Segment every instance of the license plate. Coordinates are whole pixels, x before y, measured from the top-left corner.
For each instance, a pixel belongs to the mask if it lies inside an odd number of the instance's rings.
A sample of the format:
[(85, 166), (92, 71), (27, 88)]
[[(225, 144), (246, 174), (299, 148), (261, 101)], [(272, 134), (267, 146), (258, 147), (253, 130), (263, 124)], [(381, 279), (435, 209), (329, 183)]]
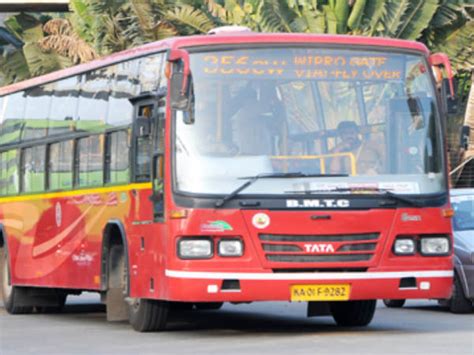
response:
[(336, 301), (349, 300), (350, 290), (350, 284), (322, 284), (320, 285), (292, 285), (290, 288), (291, 297), (291, 301)]

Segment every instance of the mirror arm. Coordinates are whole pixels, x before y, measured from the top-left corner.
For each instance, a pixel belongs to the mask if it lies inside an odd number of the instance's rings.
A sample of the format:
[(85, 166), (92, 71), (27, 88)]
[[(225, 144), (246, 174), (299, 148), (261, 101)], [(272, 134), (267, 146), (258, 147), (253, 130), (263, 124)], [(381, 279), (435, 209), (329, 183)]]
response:
[(452, 68), (450, 62), (449, 58), (446, 54), (442, 53), (434, 53), (436, 54), (432, 54), (429, 58), (429, 61), (430, 65), (434, 66), (438, 66), (443, 65), (446, 71), (448, 82), (449, 80), (449, 85), (451, 97), (455, 96), (454, 90), (453, 79), (454, 76)]
[(186, 93), (188, 83), (188, 79), (190, 71), (190, 69), (189, 64), (190, 66), (189, 54), (186, 50), (180, 49), (171, 49), (168, 53), (168, 61), (173, 62), (181, 59), (183, 61), (184, 65), (183, 70), (183, 74), (184, 78), (182, 83), (181, 92), (182, 95), (185, 95)]

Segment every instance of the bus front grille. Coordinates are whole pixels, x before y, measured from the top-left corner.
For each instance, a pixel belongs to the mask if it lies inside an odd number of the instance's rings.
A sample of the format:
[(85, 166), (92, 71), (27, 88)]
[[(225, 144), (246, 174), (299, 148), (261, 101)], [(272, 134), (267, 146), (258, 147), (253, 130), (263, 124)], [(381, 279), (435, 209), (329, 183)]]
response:
[(329, 263), (344, 262), (346, 263), (370, 261), (375, 253), (379, 236), (379, 233), (368, 233), (364, 234), (315, 235), (295, 235), (273, 234), (260, 234), (259, 237), (262, 249), (265, 255), (266, 260), (270, 262), (301, 263)]

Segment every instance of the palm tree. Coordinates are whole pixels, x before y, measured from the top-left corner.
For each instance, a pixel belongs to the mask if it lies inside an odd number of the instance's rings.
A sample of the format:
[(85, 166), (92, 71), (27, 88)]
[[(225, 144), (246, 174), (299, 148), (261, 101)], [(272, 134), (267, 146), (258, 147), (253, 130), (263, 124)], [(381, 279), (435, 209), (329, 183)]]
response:
[(50, 72), (94, 59), (97, 55), (92, 47), (75, 34), (69, 21), (65, 19), (44, 19), (23, 13), (9, 17), (5, 22), (5, 27), (0, 27), (0, 43), (1, 47), (0, 58), (0, 85), (11, 83)]

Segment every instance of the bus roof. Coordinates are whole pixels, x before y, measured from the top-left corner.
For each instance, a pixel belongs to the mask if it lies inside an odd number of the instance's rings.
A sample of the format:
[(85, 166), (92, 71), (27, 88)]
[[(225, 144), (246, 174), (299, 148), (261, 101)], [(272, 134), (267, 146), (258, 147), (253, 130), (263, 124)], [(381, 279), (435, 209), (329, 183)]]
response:
[(93, 61), (40, 76), (0, 88), (0, 96), (2, 96), (64, 78), (117, 63), (125, 60), (139, 57), (164, 50), (175, 48), (207, 46), (228, 44), (233, 45), (242, 44), (319, 44), (381, 47), (387, 50), (392, 49), (402, 49), (416, 51), (428, 55), (429, 51), (425, 45), (419, 42), (379, 37), (369, 37), (342, 35), (271, 33), (238, 32), (213, 35), (204, 35), (181, 37), (175, 37), (147, 44), (134, 48), (122, 51)]

